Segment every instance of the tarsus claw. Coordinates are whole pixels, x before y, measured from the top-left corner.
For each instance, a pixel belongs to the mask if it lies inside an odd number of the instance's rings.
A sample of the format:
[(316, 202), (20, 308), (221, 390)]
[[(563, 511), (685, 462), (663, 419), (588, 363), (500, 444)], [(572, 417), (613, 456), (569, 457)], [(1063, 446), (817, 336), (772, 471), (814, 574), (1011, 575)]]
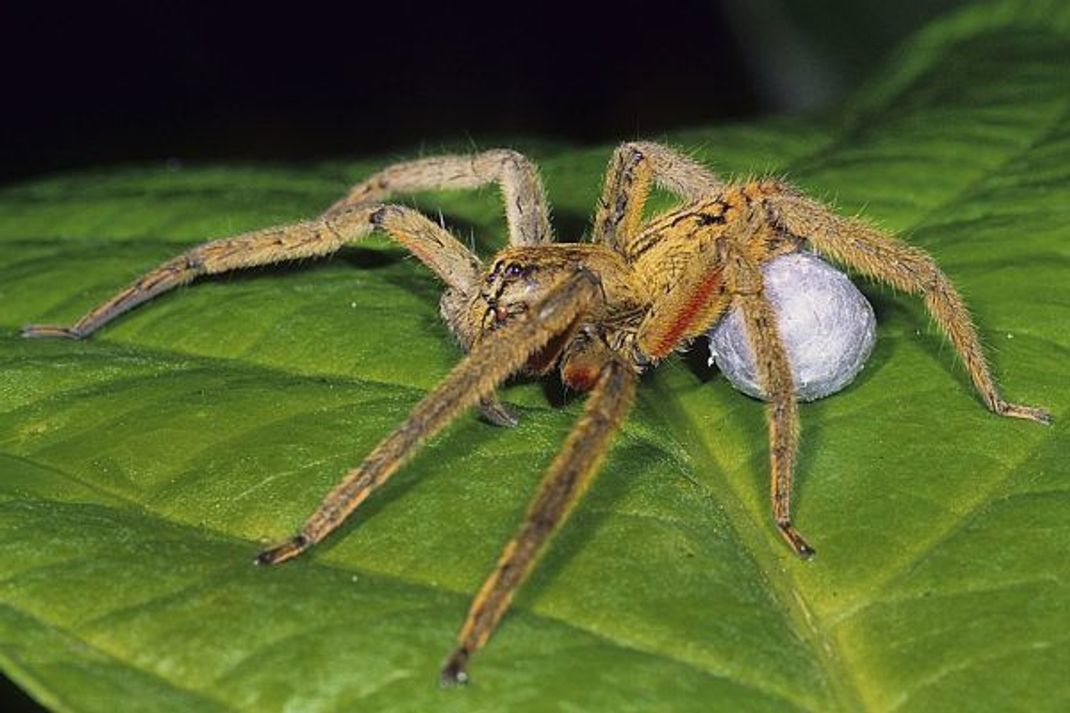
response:
[(440, 686), (444, 687), (452, 687), (458, 685), (465, 685), (468, 681), (468, 675), (465, 670), (469, 654), (468, 650), (464, 647), (458, 647), (450, 656), (447, 660), (442, 670), (440, 678)]
[(307, 549), (311, 544), (310, 540), (304, 535), (297, 535), (290, 540), (278, 546), (264, 551), (258, 555), (254, 561), (255, 565), (273, 565), (281, 563), (293, 558), (299, 555)]
[(1000, 402), (995, 410), (1001, 415), (1009, 417), (1019, 418), (1036, 422), (1045, 425), (1051, 425), (1053, 420), (1051, 414), (1047, 409), (1016, 404), (1005, 402)]
[(22, 328), (20, 333), (23, 338), (56, 338), (81, 339), (84, 335), (72, 328), (59, 325), (27, 325)]

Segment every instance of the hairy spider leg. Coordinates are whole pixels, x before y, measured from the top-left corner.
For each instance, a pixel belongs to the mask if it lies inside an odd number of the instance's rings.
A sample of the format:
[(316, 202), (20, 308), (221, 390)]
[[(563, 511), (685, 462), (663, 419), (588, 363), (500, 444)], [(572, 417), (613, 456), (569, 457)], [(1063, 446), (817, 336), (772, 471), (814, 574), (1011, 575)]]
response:
[[(328, 209), (326, 216), (354, 206), (384, 202), (397, 193), (409, 193), (427, 190), (455, 190), (474, 189), (490, 183), (497, 183), (504, 203), (510, 245), (534, 245), (553, 242), (554, 238), (545, 191), (535, 164), (521, 153), (507, 149), (495, 149), (470, 155), (442, 155), (395, 164), (384, 169), (353, 187), (347, 195)], [(463, 316), (467, 294), (452, 294), (448, 289), (439, 303), (442, 316), (462, 347), (467, 351), (475, 338)], [(479, 404), (481, 415), (495, 426), (515, 427), (519, 420), (516, 412), (491, 393), (482, 398)]]
[(491, 183), (499, 184), (504, 204), (511, 245), (534, 245), (554, 241), (545, 192), (534, 163), (518, 152), (506, 149), (495, 149), (470, 155), (443, 155), (392, 165), (356, 185), (346, 196), (328, 209), (327, 215), (351, 206), (385, 202), (393, 193), (429, 190), (472, 189)]
[(796, 554), (806, 560), (816, 553), (793, 525), (791, 515), (791, 496), (800, 438), (800, 424), (791, 365), (779, 334), (777, 314), (765, 294), (760, 269), (746, 258), (739, 245), (726, 240), (723, 244), (729, 253), (725, 261), (725, 273), (734, 304), (740, 308), (745, 331), (754, 356), (758, 379), (768, 398), (766, 409), (770, 447), (771, 498), (773, 517), (779, 531)]
[[(553, 241), (548, 208), (542, 184), (532, 161), (514, 151), (499, 149), (468, 156), (444, 156), (397, 164), (356, 185), (346, 196), (328, 209), (319, 219), (259, 230), (205, 243), (156, 268), (70, 326), (30, 325), (23, 329), (23, 336), (82, 338), (133, 307), (175, 287), (187, 284), (199, 276), (302, 258), (326, 256), (365, 236), (373, 227), (360, 219), (374, 214), (377, 207), (393, 194), (422, 190), (475, 188), (490, 182), (499, 182), (505, 203), (511, 244), (534, 244)], [(440, 268), (433, 268), (449, 287), (468, 293), (479, 270), (477, 259), (443, 228), (421, 225), (418, 232), (431, 238), (422, 260), (440, 243), (445, 255), (439, 260)], [(397, 207), (397, 211), (416, 212), (410, 209)]]
[(447, 425), (464, 409), (475, 404), (508, 377), (524, 366), (532, 355), (560, 334), (574, 329), (578, 321), (602, 295), (599, 282), (592, 272), (581, 270), (550, 292), (530, 309), (477, 342), (469, 353), (434, 390), (417, 405), (406, 420), (376, 446), (361, 465), (349, 471), (305, 523), (298, 533), (287, 542), (263, 552), (256, 559), (257, 564), (276, 564), (297, 556), (331, 533), (378, 487), (385, 482), (423, 443)]
[(633, 399), (637, 378), (633, 369), (617, 358), (611, 357), (603, 366), (587, 399), (583, 413), (543, 478), (520, 529), (504, 549), (493, 572), (484, 583), (471, 605), (465, 621), (459, 633), (457, 646), (447, 659), (441, 673), (441, 685), (449, 686), (467, 681), (466, 665), (470, 657), (488, 641), (507, 609), (515, 593), (533, 569), (553, 534), (558, 530), (593, 480), (608, 449), (610, 440), (627, 414)]
[(164, 292), (192, 281), (200, 276), (303, 258), (327, 256), (346, 244), (361, 239), (377, 227), (385, 230), (429, 267), (451, 288), (467, 293), (479, 278), (481, 266), (473, 254), (444, 229), (413, 209), (397, 206), (363, 206), (343, 210), (315, 220), (259, 230), (202, 244), (146, 273), (129, 286), (90, 311), (71, 326), (47, 325), (28, 325), (21, 330), (24, 337), (62, 337), (78, 339), (88, 336), (118, 316)]
[(629, 142), (617, 148), (611, 158), (605, 176), (603, 190), (595, 213), (593, 242), (606, 245), (626, 257), (631, 255), (632, 241), (638, 234), (643, 221), (643, 212), (653, 184), (676, 195), (688, 204), (719, 193), (724, 185), (720, 179), (698, 163), (670, 148), (652, 142)]
[(1046, 409), (1007, 402), (1002, 398), (989, 369), (978, 335), (962, 298), (931, 257), (923, 250), (899, 241), (861, 220), (842, 217), (785, 185), (771, 184), (766, 201), (776, 220), (790, 233), (806, 240), (819, 252), (838, 262), (905, 292), (921, 295), (930, 314), (947, 336), (964, 364), (974, 385), (988, 408), (997, 414), (1051, 424), (1051, 414)]
[[(740, 305), (744, 318), (744, 327), (755, 355), (760, 383), (770, 398), (766, 409), (769, 432), (772, 513), (779, 531), (798, 556), (808, 559), (815, 551), (792, 525), (790, 506), (793, 477), (799, 440), (799, 421), (790, 364), (777, 332), (775, 313), (763, 293), (763, 283), (758, 263), (766, 249), (780, 250), (779, 242), (762, 239), (768, 231), (762, 211), (747, 195), (753, 188), (752, 184), (728, 187), (717, 196), (652, 223), (638, 235), (632, 245), (638, 271), (646, 275), (655, 297), (637, 334), (636, 343), (652, 359), (662, 359), (694, 337), (705, 332), (732, 304)], [(752, 257), (756, 243), (761, 249)]]

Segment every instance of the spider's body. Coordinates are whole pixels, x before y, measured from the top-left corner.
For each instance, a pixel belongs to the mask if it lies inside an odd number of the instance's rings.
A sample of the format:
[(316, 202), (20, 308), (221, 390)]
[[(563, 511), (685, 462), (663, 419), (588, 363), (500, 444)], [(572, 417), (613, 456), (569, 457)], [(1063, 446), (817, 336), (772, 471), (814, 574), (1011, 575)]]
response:
[[(760, 209), (761, 193), (775, 184), (756, 183), (729, 187), (714, 198), (669, 213), (637, 233), (633, 248), (625, 253), (602, 244), (581, 243), (510, 247), (498, 253), (482, 278), (482, 288), (470, 295), (467, 311), (455, 331), (477, 336), (495, 330), (515, 315), (522, 314), (578, 270), (587, 271), (600, 287), (600, 296), (573, 328), (579, 336), (572, 342), (559, 340), (562, 377), (569, 386), (586, 391), (593, 382), (572, 368), (572, 356), (593, 338), (604, 343), (620, 360), (641, 372), (706, 330), (733, 302), (725, 276), (725, 256), (737, 252), (755, 267), (774, 257), (800, 248), (801, 242), (750, 217)], [(542, 372), (558, 362), (542, 353), (531, 371)], [(752, 232), (728, 230), (741, 220)], [(473, 336), (461, 339), (470, 344)]]
[[(1048, 423), (1047, 411), (1003, 401), (991, 377), (975, 330), (958, 293), (928, 255), (858, 220), (844, 218), (778, 180), (727, 184), (689, 159), (659, 144), (622, 145), (613, 156), (595, 217), (590, 243), (554, 243), (544, 194), (533, 165), (517, 152), (498, 150), (470, 156), (446, 156), (394, 165), (360, 184), (316, 220), (254, 232), (201, 245), (155, 269), (69, 327), (29, 326), (24, 336), (83, 338), (116, 316), (159, 293), (205, 274), (330, 253), (378, 228), (397, 239), (445, 282), (441, 314), (468, 355), (359, 466), (350, 471), (292, 539), (259, 555), (260, 564), (274, 564), (297, 556), (334, 530), (425, 441), (466, 408), (477, 404), (491, 422), (513, 426), (516, 417), (493, 395), (497, 386), (515, 372), (545, 373), (557, 366), (566, 385), (590, 393), (582, 416), (549, 469), (522, 525), (475, 599), (442, 674), (443, 683), (464, 682), (468, 657), (486, 642), (550, 538), (591, 481), (618, 425), (627, 414), (639, 373), (706, 331), (729, 307), (738, 307), (755, 357), (759, 381), (768, 397), (772, 510), (779, 531), (798, 556), (809, 557), (814, 552), (790, 522), (790, 496), (798, 438), (798, 415), (790, 366), (776, 330), (776, 316), (763, 292), (761, 265), (773, 258), (807, 247), (871, 277), (924, 297), (932, 316), (948, 336), (988, 408), (1002, 415)], [(410, 208), (383, 203), (391, 193), (438, 188), (470, 188), (489, 182), (501, 184), (511, 242), (486, 266), (443, 228)], [(642, 211), (653, 183), (680, 196), (682, 207), (648, 221)]]

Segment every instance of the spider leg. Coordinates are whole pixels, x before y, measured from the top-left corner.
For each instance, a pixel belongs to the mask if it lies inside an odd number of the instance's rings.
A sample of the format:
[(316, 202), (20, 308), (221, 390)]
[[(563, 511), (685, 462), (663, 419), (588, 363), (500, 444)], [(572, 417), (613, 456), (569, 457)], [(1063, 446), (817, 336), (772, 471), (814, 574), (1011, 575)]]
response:
[[(533, 163), (515, 151), (499, 149), (468, 156), (443, 156), (396, 164), (360, 183), (316, 220), (256, 231), (203, 244), (159, 266), (79, 320), (74, 326), (32, 325), (23, 329), (23, 336), (82, 338), (130, 308), (174, 287), (186, 284), (201, 275), (333, 253), (346, 243), (361, 238), (375, 226), (362, 224), (361, 217), (374, 215), (374, 208), (395, 193), (431, 189), (474, 188), (489, 182), (501, 183), (512, 244), (533, 244), (552, 241), (548, 207), (543, 188)], [(438, 247), (444, 252), (439, 267), (432, 267), (450, 286), (466, 294), (480, 263), (458, 241), (429, 220), (403, 216), (393, 222), (419, 223), (415, 243), (427, 243), (421, 259), (425, 259)], [(457, 267), (457, 275), (451, 274), (449, 262)], [(396, 207), (394, 213), (414, 211)], [(467, 265), (475, 266), (474, 273)]]
[[(327, 215), (353, 206), (384, 202), (397, 193), (442, 189), (473, 189), (489, 183), (499, 184), (505, 208), (510, 245), (534, 245), (553, 241), (550, 213), (543, 186), (534, 163), (518, 152), (506, 149), (495, 149), (471, 155), (444, 155), (395, 164), (386, 168), (353, 187), (347, 195), (328, 209)], [(465, 350), (469, 349), (473, 338), (463, 317), (463, 300), (446, 292), (440, 304), (443, 318)], [(513, 409), (500, 401), (496, 394), (489, 394), (480, 401), (479, 410), (484, 419), (495, 425), (515, 428), (520, 417)]]
[(807, 559), (815, 553), (791, 523), (790, 500), (799, 436), (799, 423), (791, 368), (776, 328), (777, 322), (771, 306), (763, 293), (762, 275), (748, 249), (757, 237), (760, 244), (766, 227), (764, 213), (748, 202), (740, 188), (725, 190), (718, 199), (696, 205), (663, 225), (656, 222), (642, 236), (654, 246), (636, 262), (641, 267), (647, 259), (663, 272), (653, 284), (662, 284), (635, 338), (639, 349), (649, 358), (658, 360), (705, 331), (732, 303), (741, 307), (745, 328), (755, 356), (759, 380), (770, 399), (766, 409), (769, 428), (772, 512), (779, 531), (798, 555)]
[(816, 553), (794, 527), (791, 517), (791, 494), (799, 441), (799, 417), (790, 362), (778, 333), (776, 312), (761, 290), (761, 274), (752, 266), (740, 267), (745, 263), (738, 259), (728, 271), (728, 279), (737, 288), (746, 283), (746, 287), (737, 292), (735, 302), (740, 308), (744, 325), (754, 356), (759, 381), (768, 397), (766, 409), (770, 446), (771, 494), (773, 516), (779, 531), (797, 555), (806, 560)]
[(355, 205), (385, 202), (392, 193), (439, 189), (473, 189), (492, 182), (499, 184), (505, 206), (510, 245), (531, 245), (554, 241), (545, 193), (535, 165), (520, 153), (506, 149), (496, 149), (471, 155), (443, 155), (392, 165), (355, 186), (346, 196), (328, 209), (327, 215)]
[(475, 343), (469, 353), (432, 392), (419, 403), (404, 422), (375, 447), (361, 465), (349, 471), (305, 523), (299, 532), (287, 542), (261, 553), (256, 560), (258, 564), (276, 564), (297, 556), (335, 530), (374, 490), (388, 479), (425, 441), (443, 428), (464, 409), (477, 403), (505, 379), (523, 366), (533, 354), (557, 336), (574, 328), (578, 320), (602, 296), (599, 280), (590, 271), (580, 270), (524, 313)]
[(27, 325), (22, 330), (23, 338), (48, 337), (84, 338), (118, 316), (164, 292), (192, 281), (200, 276), (303, 258), (324, 256), (335, 252), (347, 243), (361, 239), (377, 227), (385, 230), (427, 265), (452, 289), (467, 293), (478, 280), (481, 266), (476, 257), (444, 229), (413, 209), (397, 206), (363, 206), (343, 209), (315, 220), (259, 230), (202, 244), (148, 272), (126, 288), (93, 309), (70, 326), (46, 325)]
[(544, 477), (519, 531), (504, 549), (493, 572), (483, 585), (472, 603), (465, 622), (458, 635), (458, 645), (446, 660), (441, 675), (441, 684), (446, 686), (467, 682), (466, 665), (470, 656), (487, 642), (507, 609), (514, 594), (532, 570), (552, 535), (556, 532), (592, 481), (607, 450), (609, 441), (629, 409), (637, 380), (634, 370), (619, 360), (613, 359), (605, 363), (589, 396), (582, 415)]
[(631, 241), (637, 234), (642, 223), (643, 211), (653, 183), (690, 203), (715, 194), (723, 188), (722, 181), (695, 161), (666, 146), (650, 142), (629, 142), (615, 149), (605, 175), (603, 190), (595, 215), (593, 242), (604, 244), (625, 255), (630, 255)]
[(1051, 424), (1051, 415), (1046, 409), (1007, 402), (1002, 397), (992, 376), (976, 331), (962, 298), (928, 254), (920, 249), (902, 242), (860, 220), (841, 217), (814, 200), (804, 197), (786, 186), (775, 186), (765, 201), (777, 221), (789, 232), (810, 242), (819, 252), (864, 274), (907, 292), (921, 295), (930, 314), (948, 337), (965, 366), (976, 389), (989, 409), (1001, 415)]

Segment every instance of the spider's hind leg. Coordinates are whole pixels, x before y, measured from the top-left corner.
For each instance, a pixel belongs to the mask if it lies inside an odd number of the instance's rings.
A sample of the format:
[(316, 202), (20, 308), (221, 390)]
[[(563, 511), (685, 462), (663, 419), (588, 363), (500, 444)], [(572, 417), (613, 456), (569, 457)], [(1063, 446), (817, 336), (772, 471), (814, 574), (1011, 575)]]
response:
[(1051, 416), (1047, 409), (1008, 402), (1003, 399), (992, 376), (975, 328), (961, 296), (927, 253), (920, 249), (902, 242), (860, 220), (841, 217), (823, 205), (785, 186), (769, 183), (765, 200), (777, 222), (790, 233), (806, 240), (821, 253), (864, 274), (907, 292), (921, 295), (930, 314), (947, 336), (964, 364), (975, 387), (990, 410), (1001, 415), (1050, 424)]
[[(666, 280), (667, 287), (650, 308), (635, 339), (643, 354), (658, 360), (704, 332), (733, 304), (741, 307), (745, 329), (755, 356), (760, 384), (770, 400), (766, 408), (769, 432), (772, 512), (778, 529), (796, 554), (807, 559), (815, 552), (792, 525), (790, 506), (792, 486), (799, 439), (799, 419), (790, 364), (778, 334), (775, 313), (764, 294), (761, 270), (747, 250), (756, 237), (764, 236), (765, 214), (745, 201), (741, 189), (735, 189), (724, 199), (733, 206), (729, 211), (718, 204), (707, 206), (709, 213), (690, 209), (682, 214), (689, 219), (674, 227), (675, 219), (663, 228), (664, 232), (688, 231), (677, 239), (654, 236), (661, 247), (652, 248), (645, 257), (672, 266), (671, 279)], [(664, 254), (650, 258), (657, 249)]]
[(461, 411), (493, 393), (495, 387), (526, 364), (532, 355), (544, 347), (554, 338), (575, 328), (576, 321), (601, 299), (601, 287), (591, 273), (582, 270), (551, 291), (531, 309), (475, 344), (469, 353), (434, 390), (417, 405), (404, 422), (378, 444), (360, 465), (346, 473), (342, 480), (325, 498), (296, 534), (287, 541), (260, 554), (255, 561), (263, 565), (277, 564), (298, 556), (334, 531), (426, 441), (452, 421)]
[(774, 519), (779, 531), (797, 555), (805, 559), (814, 555), (815, 551), (794, 527), (791, 516), (791, 495), (799, 442), (799, 416), (790, 363), (777, 329), (777, 317), (772, 305), (762, 292), (738, 295), (735, 302), (740, 308), (744, 324), (755, 359), (759, 380), (768, 396), (767, 413), (770, 445), (771, 499)]
[(751, 236), (762, 217), (753, 208), (744, 214), (744, 218), (734, 223), (728, 237), (719, 243), (725, 274), (725, 280), (734, 305), (739, 307), (747, 337), (753, 353), (759, 383), (767, 396), (766, 412), (769, 438), (771, 483), (770, 490), (773, 517), (780, 533), (795, 553), (803, 559), (808, 559), (816, 553), (794, 526), (791, 515), (791, 498), (800, 437), (800, 424), (793, 374), (787, 353), (779, 334), (777, 313), (765, 294), (761, 270), (741, 251), (739, 239), (744, 235)]

